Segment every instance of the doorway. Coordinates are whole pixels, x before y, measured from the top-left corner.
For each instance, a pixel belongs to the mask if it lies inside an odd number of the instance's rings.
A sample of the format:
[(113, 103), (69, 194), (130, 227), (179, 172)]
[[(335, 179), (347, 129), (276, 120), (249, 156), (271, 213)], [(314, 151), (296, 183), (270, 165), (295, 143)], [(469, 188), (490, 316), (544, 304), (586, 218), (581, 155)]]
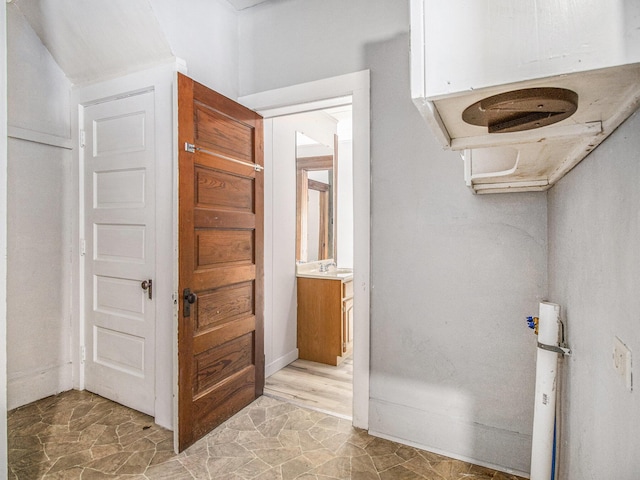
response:
[[(265, 386), (265, 394), (350, 420), (352, 416), (352, 376), (353, 368), (351, 332), (352, 277), (331, 275), (330, 279), (309, 278), (309, 272), (325, 265), (335, 265), (335, 271), (353, 272), (353, 157), (351, 97), (341, 99), (344, 105), (282, 116), (270, 119), (272, 131), (272, 187), (273, 195), (272, 228), (274, 262), (272, 269), (278, 281), (273, 283), (274, 295), (272, 340), (274, 344), (269, 360), (270, 370)], [(295, 360), (282, 368), (278, 357), (298, 348)], [(294, 342), (288, 335), (295, 333)], [(295, 245), (295, 257), (290, 251)]]
[[(277, 134), (273, 129), (270, 120), (292, 114), (320, 110), (348, 103), (352, 103), (353, 127), (353, 201), (354, 223), (353, 227), (354, 309), (353, 394), (353, 426), (368, 429), (369, 403), (369, 300), (370, 258), (370, 170), (369, 147), (369, 70), (355, 73), (241, 97), (239, 101), (262, 115), (265, 120), (265, 342), (265, 353), (267, 357), (280, 347), (280, 352), (272, 358), (271, 365), (267, 359), (267, 375), (282, 368), (297, 358), (295, 347), (295, 326), (291, 328), (291, 321), (295, 322), (295, 290), (280, 291), (275, 287), (287, 282), (295, 282), (295, 237), (290, 249), (283, 255), (280, 248), (274, 248), (276, 237), (273, 232), (280, 227), (274, 224), (271, 215), (280, 199), (281, 190), (274, 187), (274, 180), (282, 175), (289, 176), (295, 184), (295, 169), (290, 173), (273, 170), (273, 144)], [(285, 334), (277, 330), (278, 325), (288, 322)], [(290, 222), (295, 225), (295, 211)], [(276, 267), (286, 265), (284, 269)]]
[[(89, 389), (145, 412), (152, 413), (157, 424), (170, 429), (174, 429), (174, 345), (178, 342), (175, 327), (177, 277), (175, 255), (177, 242), (174, 173), (177, 169), (177, 152), (174, 141), (175, 112), (173, 106), (176, 71), (180, 71), (180, 64), (168, 63), (156, 67), (72, 90), (71, 102), (78, 110), (73, 119), (72, 142), (77, 146), (73, 171), (74, 195), (79, 201), (74, 205), (72, 231), (72, 297), (79, 300), (72, 305), (72, 347), (75, 354), (72, 362), (73, 388), (79, 390)], [(110, 376), (109, 392), (102, 390), (106, 374)], [(126, 266), (133, 271), (115, 271)], [(127, 386), (127, 382), (136, 384), (134, 389)]]

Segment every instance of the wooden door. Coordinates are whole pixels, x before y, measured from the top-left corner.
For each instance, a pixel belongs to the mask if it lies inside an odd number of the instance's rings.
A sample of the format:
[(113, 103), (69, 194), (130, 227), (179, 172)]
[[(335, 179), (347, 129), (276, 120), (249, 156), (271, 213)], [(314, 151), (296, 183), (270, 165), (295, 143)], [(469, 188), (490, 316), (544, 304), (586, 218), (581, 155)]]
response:
[(178, 335), (179, 353), (179, 450), (183, 450), (262, 394), (264, 385), (263, 294), (263, 143), (262, 118), (257, 114), (180, 74), (178, 79), (179, 195), (179, 291), (183, 298), (180, 302)]
[[(85, 138), (82, 153), (84, 170), (85, 214), (85, 308), (84, 363), (85, 389), (150, 415), (154, 415), (155, 395), (155, 303), (152, 284), (155, 274), (154, 92), (150, 91), (85, 107), (82, 129)], [(146, 280), (147, 290), (141, 287)]]

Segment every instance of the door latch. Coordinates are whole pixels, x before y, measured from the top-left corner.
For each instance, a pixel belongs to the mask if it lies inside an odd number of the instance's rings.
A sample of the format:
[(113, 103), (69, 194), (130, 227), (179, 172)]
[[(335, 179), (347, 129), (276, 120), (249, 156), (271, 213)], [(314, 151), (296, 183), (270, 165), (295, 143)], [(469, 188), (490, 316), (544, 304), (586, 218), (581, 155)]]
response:
[(191, 305), (195, 303), (197, 299), (197, 294), (193, 293), (189, 288), (185, 288), (183, 292), (183, 317), (190, 317), (191, 309)]
[(141, 282), (141, 287), (142, 289), (147, 291), (149, 300), (153, 299), (152, 298), (152, 279), (148, 279)]

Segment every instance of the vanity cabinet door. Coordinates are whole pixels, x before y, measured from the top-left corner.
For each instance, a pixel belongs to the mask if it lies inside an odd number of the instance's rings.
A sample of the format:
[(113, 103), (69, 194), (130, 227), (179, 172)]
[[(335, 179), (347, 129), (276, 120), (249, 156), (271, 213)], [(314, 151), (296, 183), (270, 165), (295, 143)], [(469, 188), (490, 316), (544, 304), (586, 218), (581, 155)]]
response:
[(298, 277), (297, 282), (297, 344), (299, 352), (299, 358), (329, 365), (338, 365), (341, 360), (342, 350), (342, 294), (340, 281)]
[(353, 347), (353, 298), (343, 300), (343, 321), (342, 319), (343, 327), (343, 355), (347, 354), (351, 352)]
[(352, 298), (353, 296), (353, 280), (347, 280), (349, 281), (345, 281), (342, 285), (342, 298), (345, 299)]
[(343, 282), (338, 279), (325, 279), (298, 277), (297, 282), (297, 343), (299, 354), (299, 358), (316, 362), (337, 366), (351, 353), (353, 346), (353, 282), (349, 280)]

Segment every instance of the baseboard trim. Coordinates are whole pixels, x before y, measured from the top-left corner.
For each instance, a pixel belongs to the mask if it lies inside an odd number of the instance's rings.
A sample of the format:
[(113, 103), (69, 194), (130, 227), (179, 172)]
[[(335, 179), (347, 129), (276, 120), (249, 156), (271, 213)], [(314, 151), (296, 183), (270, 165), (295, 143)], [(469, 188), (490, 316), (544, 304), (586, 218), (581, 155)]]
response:
[(71, 363), (51, 367), (47, 369), (28, 372), (22, 372), (18, 374), (10, 374), (7, 380), (7, 410), (11, 410), (28, 404), (41, 399), (69, 390), (73, 389), (71, 370)]
[(294, 361), (299, 358), (299, 352), (297, 348), (291, 351), (272, 362), (267, 365), (265, 369), (265, 377), (269, 377), (275, 373), (288, 365)]
[(396, 404), (371, 398), (370, 407), (371, 416), (369, 433), (373, 435), (434, 453), (529, 479), (528, 465), (530, 454), (531, 436), (466, 421), (403, 405)]
[(381, 438), (405, 445), (409, 446), (440, 455), (491, 469), (525, 478), (530, 478), (529, 473), (510, 469), (506, 469), (502, 466), (483, 462), (477, 459), (467, 457), (450, 452), (437, 449), (404, 439), (385, 434), (377, 431), (369, 430), (368, 433), (372, 436)]

